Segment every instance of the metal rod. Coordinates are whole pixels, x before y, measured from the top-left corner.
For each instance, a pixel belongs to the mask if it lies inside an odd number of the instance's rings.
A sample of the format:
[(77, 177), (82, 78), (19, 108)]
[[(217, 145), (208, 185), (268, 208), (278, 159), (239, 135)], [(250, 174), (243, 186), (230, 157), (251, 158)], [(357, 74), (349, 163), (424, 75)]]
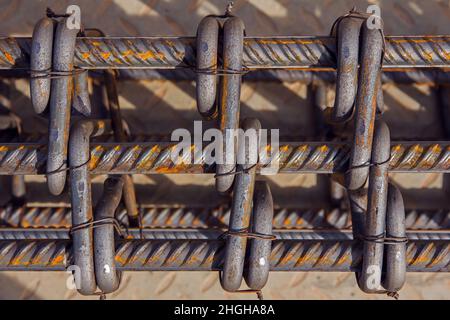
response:
[[(127, 142), (128, 138), (124, 130), (120, 107), (117, 89), (115, 72), (112, 70), (105, 70), (104, 73), (105, 84), (108, 100), (109, 111), (110, 115), (112, 128), (114, 133), (115, 140), (121, 142)], [(124, 188), (122, 197), (131, 220), (137, 220), (138, 216), (137, 203), (134, 185), (131, 175), (123, 175)]]
[(355, 109), (352, 150), (350, 158), (350, 169), (346, 174), (346, 188), (350, 190), (356, 190), (363, 187), (369, 175), (369, 168), (367, 165), (371, 158), (374, 125), (376, 110), (376, 104), (378, 80), (380, 69), (380, 64), (383, 48), (383, 39), (380, 30), (376, 29), (369, 29), (366, 23), (363, 23), (361, 29), (361, 48), (360, 67), (358, 77), (358, 85), (355, 103)]
[[(142, 211), (142, 228), (194, 228), (198, 229), (215, 228), (224, 228), (228, 225), (230, 210), (229, 206), (200, 207), (189, 207), (177, 205), (170, 206), (166, 205), (144, 205), (138, 208)], [(273, 228), (278, 229), (303, 230), (316, 229), (351, 229), (350, 211), (339, 209), (326, 209), (284, 208), (276, 207), (274, 211)], [(53, 207), (29, 206), (8, 206), (0, 207), (0, 224), (5, 227), (39, 228), (43, 227), (54, 228), (69, 228), (71, 224), (71, 208), (67, 206)], [(406, 228), (412, 230), (427, 230), (450, 229), (450, 209), (440, 209), (408, 209), (406, 213)], [(127, 213), (125, 208), (121, 207), (116, 214), (116, 218), (124, 225), (127, 221)]]
[[(254, 81), (277, 82), (296, 82), (308, 84), (319, 83), (335, 83), (336, 79), (336, 71), (325, 71), (315, 72), (318, 70), (307, 71), (303, 70), (281, 69), (258, 69), (245, 73), (242, 77), (243, 82)], [(437, 84), (446, 84), (450, 83), (450, 70), (446, 68), (385, 68), (381, 74), (381, 81), (384, 83), (415, 84), (413, 83), (434, 85)], [(116, 69), (118, 80), (159, 80), (182, 81), (195, 81), (199, 73), (191, 69)], [(29, 77), (29, 73), (25, 70), (17, 69), (4, 70), (0, 69), (0, 75), (5, 78), (23, 78)], [(101, 77), (103, 73), (99, 70), (90, 70), (89, 76), (96, 78)]]
[[(73, 93), (73, 77), (61, 77), (53, 78), (51, 82), (51, 87), (49, 113), (48, 146), (47, 177), (47, 182), (49, 190), (53, 195), (58, 195), (62, 193), (64, 189), (66, 180), (66, 173), (64, 170), (67, 166), (67, 157), (70, 123), (72, 95)], [(53, 71), (57, 72), (70, 73), (73, 71), (73, 62), (75, 41), (78, 29), (71, 29), (67, 27), (67, 17), (59, 22), (56, 28), (54, 44), (55, 49), (53, 53)]]
[[(98, 37), (92, 38), (77, 38), (75, 57), (75, 67), (94, 69), (103, 68), (171, 68), (190, 68), (195, 66), (195, 58), (196, 37)], [(249, 69), (294, 68), (315, 70), (336, 68), (336, 39), (331, 37), (293, 36), (291, 37), (244, 37), (244, 46), (243, 65)], [(428, 67), (449, 67), (450, 36), (441, 36), (391, 36), (385, 37), (386, 45), (383, 68)], [(24, 38), (2, 37), (0, 41), (0, 69), (21, 68), (28, 68), (31, 48), (31, 38)]]
[[(141, 239), (150, 240), (221, 240), (226, 230), (222, 228), (201, 229), (185, 228), (175, 228), (171, 229), (167, 228), (124, 228), (123, 232), (127, 240), (137, 240)], [(319, 230), (305, 229), (301, 230), (297, 229), (274, 229), (270, 234), (274, 235), (277, 240), (327, 240), (332, 241), (355, 240), (351, 229), (331, 229)], [(70, 228), (4, 228), (0, 227), (0, 240), (71, 240)], [(450, 241), (450, 229), (440, 230), (407, 230), (406, 235), (409, 240), (433, 240)], [(113, 224), (107, 224), (94, 228), (94, 233), (102, 228), (107, 227), (113, 228)], [(104, 240), (99, 240), (99, 244), (105, 242)], [(269, 240), (259, 240), (262, 241), (271, 241)]]
[[(109, 293), (115, 291), (119, 287), (121, 279), (120, 272), (116, 271), (116, 266), (114, 261), (115, 251), (115, 232), (114, 225), (110, 224), (98, 225), (94, 230), (94, 253), (95, 275), (98, 288), (104, 293)], [(112, 178), (105, 180), (102, 197), (95, 209), (94, 217), (96, 222), (101, 221), (101, 219), (113, 219), (121, 198), (124, 185), (123, 179), (120, 176), (118, 179)]]
[[(69, 143), (69, 155), (71, 194), (71, 204), (73, 209), (72, 220), (72, 226), (79, 226), (93, 221), (93, 214), (91, 194), (91, 184), (88, 166), (89, 154), (89, 138), (100, 135), (110, 130), (110, 121), (80, 120), (72, 126)], [(73, 232), (72, 236), (74, 245), (78, 249), (74, 251), (74, 259), (75, 263), (80, 269), (80, 286), (77, 290), (82, 294), (93, 294), (96, 289), (95, 270), (93, 252), (94, 248), (93, 239), (93, 230), (90, 228), (80, 228)]]
[(220, 82), (219, 103), (219, 127), (223, 136), (223, 141), (222, 145), (225, 162), (216, 166), (216, 172), (219, 176), (216, 177), (216, 188), (218, 192), (223, 193), (231, 192), (234, 179), (234, 174), (224, 175), (235, 171), (236, 163), (236, 156), (237, 146), (236, 139), (233, 133), (239, 127), (241, 82), (242, 61), (243, 49), (244, 23), (237, 17), (230, 17), (225, 22), (223, 26), (223, 69), (230, 73), (223, 77)]
[[(249, 239), (249, 250), (247, 254), (247, 269), (244, 273), (244, 279), (250, 289), (255, 290), (261, 290), (267, 283), (269, 275), (269, 262), (272, 244), (272, 239), (261, 239), (255, 238), (253, 239)], [(257, 181), (256, 180), (254, 194), (252, 220), (251, 224), (253, 233), (263, 235), (273, 235), (272, 223), (274, 211), (273, 206), (273, 200), (269, 185), (266, 181)], [(278, 235), (277, 239), (282, 239), (281, 235)]]
[[(253, 197), (255, 185), (256, 171), (254, 167), (257, 159), (252, 153), (244, 136), (238, 140), (239, 147), (237, 156), (242, 158), (241, 162), (237, 167), (237, 173), (233, 186), (233, 192), (228, 232), (234, 232), (226, 235), (226, 244), (224, 266), (220, 279), (223, 289), (232, 292), (238, 290), (241, 284), (243, 277), (244, 264), (246, 257), (248, 238), (235, 234), (249, 229), (252, 212), (252, 208), (255, 204)], [(258, 119), (248, 118), (243, 121), (242, 127), (244, 130), (253, 129), (258, 134), (261, 129), (261, 125)]]
[(200, 114), (205, 117), (213, 117), (217, 115), (216, 95), (217, 95), (217, 57), (219, 46), (219, 32), (221, 27), (216, 17), (208, 16), (203, 18), (198, 27), (196, 41), (196, 64), (198, 71), (196, 77), (196, 96), (197, 108)]
[[(292, 82), (299, 82), (307, 84), (318, 82), (334, 83), (336, 80), (336, 71), (321, 71), (321, 72), (298, 70), (282, 69), (257, 69), (243, 75), (243, 81)], [(394, 83), (409, 84), (413, 83), (434, 84), (446, 84), (450, 83), (450, 71), (447, 69), (436, 69), (432, 68), (422, 69), (414, 68), (391, 69), (385, 68), (381, 74), (381, 81), (384, 83)], [(184, 69), (167, 70), (147, 69), (118, 69), (118, 78), (121, 80), (160, 80), (183, 81), (192, 81), (196, 79), (196, 74), (194, 70)], [(96, 72), (92, 71), (90, 74), (95, 77)]]
[[(203, 162), (207, 157), (203, 155), (198, 163), (188, 164), (175, 164), (170, 157), (173, 148), (176, 143), (164, 142), (147, 143), (90, 143), (91, 156), (88, 167), (92, 174), (134, 174), (138, 173), (147, 174), (202, 173), (215, 173), (214, 165), (209, 165)], [(348, 164), (349, 152), (349, 145), (345, 143), (308, 142), (304, 143), (294, 142), (280, 142), (278, 157), (280, 166), (279, 173), (297, 173), (301, 172), (322, 173), (344, 172)], [(389, 163), (389, 170), (393, 172), (450, 172), (450, 142), (446, 141), (422, 142), (391, 142), (391, 157)], [(25, 174), (29, 175), (45, 173), (46, 151), (45, 145), (37, 143), (8, 143), (0, 145), (0, 175)], [(190, 150), (195, 150), (193, 146)]]
[(54, 20), (44, 17), (36, 24), (34, 29), (31, 47), (30, 60), (31, 77), (30, 84), (30, 96), (33, 108), (36, 113), (42, 113), (46, 108), (50, 99), (51, 78), (47, 75), (52, 66), (53, 35), (54, 33)]
[(361, 19), (349, 17), (345, 17), (336, 24), (338, 38), (337, 59), (337, 70), (336, 93), (335, 104), (333, 110), (333, 121), (338, 122), (343, 122), (348, 120), (351, 116), (353, 112), (353, 107), (357, 93), (358, 83), (358, 64), (360, 40)]
[(72, 107), (84, 116), (89, 117), (91, 114), (92, 108), (89, 95), (88, 72), (82, 72), (74, 75), (74, 92), (72, 102)]
[[(116, 253), (115, 260), (118, 270), (151, 271), (196, 271), (221, 270), (224, 256), (224, 241), (216, 240), (124, 240), (116, 242)], [(282, 240), (273, 242), (270, 258), (270, 269), (274, 271), (354, 271), (359, 270), (362, 256), (362, 249), (360, 243), (350, 240), (339, 241), (319, 240)], [(22, 241), (0, 241), (0, 270), (33, 271), (49, 271), (64, 270), (74, 262), (70, 240), (38, 240), (34, 241), (24, 240)], [(439, 240), (410, 240), (407, 245), (407, 272), (450, 272), (450, 242)]]
[(390, 134), (388, 126), (382, 120), (378, 120), (375, 125), (371, 162), (372, 166), (370, 168), (368, 192), (367, 209), (362, 237), (364, 238), (364, 243), (363, 264), (361, 273), (358, 279), (358, 285), (365, 293), (374, 293), (379, 291), (381, 287), (383, 264), (384, 243), (376, 240), (379, 236), (383, 237), (385, 233), (386, 219), (386, 213), (388, 194), (388, 167)]
[[(390, 292), (398, 292), (403, 286), (406, 279), (406, 243), (401, 241), (388, 244), (385, 248), (385, 275), (382, 279), (382, 284), (384, 288)], [(389, 184), (386, 214), (386, 237), (393, 239), (399, 239), (407, 237), (405, 226), (405, 213), (402, 195), (399, 189), (392, 184)]]

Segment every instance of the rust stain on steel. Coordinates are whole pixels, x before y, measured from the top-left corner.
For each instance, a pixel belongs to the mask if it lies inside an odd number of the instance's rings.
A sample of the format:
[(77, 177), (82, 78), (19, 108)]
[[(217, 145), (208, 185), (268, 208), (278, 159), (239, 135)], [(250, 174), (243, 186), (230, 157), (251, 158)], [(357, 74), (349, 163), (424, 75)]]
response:
[(5, 51), (3, 53), (5, 57), (8, 61), (9, 63), (13, 65), (14, 63), (15, 65), (15, 60), (12, 55)]
[(416, 62), (413, 57), (407, 49), (407, 48), (404, 47), (402, 42), (399, 42), (398, 45), (400, 55), (404, 58), (410, 63), (414, 65)]
[(295, 255), (292, 251), (288, 253), (283, 256), (279, 262), (279, 266), (280, 265), (288, 264), (295, 256)]
[(205, 259), (205, 264), (212, 264), (214, 260), (214, 256), (212, 255), (208, 255), (207, 259)]
[(443, 261), (446, 256), (447, 255), (440, 254), (442, 255), (434, 256), (433, 258), (427, 266), (428, 267), (433, 267), (437, 265)]
[(125, 58), (131, 55), (131, 56), (133, 55), (133, 51), (131, 50), (128, 50), (121, 52), (121, 56), (124, 58)]
[(19, 254), (15, 255), (12, 259), (11, 258), (10, 265), (15, 266), (27, 266), (29, 263), (30, 265), (30, 260), (24, 259), (26, 260), (22, 261), (26, 256), (27, 255), (28, 251), (24, 250)]
[[(89, 169), (91, 171), (97, 167), (101, 159), (101, 156), (104, 151), (105, 153), (105, 149), (101, 146), (96, 146), (96, 147), (92, 149), (90, 154)], [(114, 150), (117, 151), (121, 150), (119, 149), (121, 148), (117, 146)]]
[(345, 254), (343, 255), (337, 260), (336, 265), (338, 266), (342, 265), (348, 261), (349, 259), (349, 255)]
[(299, 39), (259, 39), (253, 40), (255, 39), (245, 39), (244, 42), (244, 46), (247, 45), (252, 44), (252, 42), (254, 42), (258, 44), (273, 45), (277, 45), (281, 44), (286, 45), (295, 45), (322, 44), (324, 41), (321, 39), (315, 39), (317, 40), (309, 39), (305, 40)]
[(411, 149), (411, 153), (410, 153), (408, 158), (404, 161), (405, 165), (410, 166), (411, 166), (417, 162), (420, 158), (422, 155), (424, 151), (424, 149), (422, 146), (418, 145), (414, 145)]
[(127, 263), (127, 259), (121, 256), (120, 253), (117, 253), (115, 257), (115, 261), (120, 265), (125, 265)]
[(430, 146), (424, 156), (421, 160), (420, 162), (420, 166), (425, 169), (429, 169), (432, 168), (435, 162), (437, 157), (442, 153), (442, 149), (440, 145), (436, 144), (435, 144), (431, 146)]
[(153, 51), (149, 50), (145, 52), (139, 52), (135, 54), (141, 59), (144, 60), (159, 58), (157, 59), (164, 59), (165, 57), (163, 53), (154, 53)]
[(159, 153), (161, 153), (162, 148), (158, 145), (154, 146), (150, 149), (150, 150), (145, 153), (143, 157), (139, 160), (138, 165), (135, 167), (139, 170), (144, 170), (142, 171), (148, 170), (152, 167)]
[(431, 257), (433, 257), (433, 252), (435, 251), (436, 247), (431, 243), (426, 246), (426, 248), (422, 251), (418, 253), (420, 254), (416, 257), (412, 256), (410, 256), (411, 252), (407, 252), (409, 253), (407, 259), (408, 264), (411, 265), (423, 264), (429, 262)]
[(288, 226), (291, 225), (292, 222), (290, 218), (288, 218), (284, 220), (283, 223), (284, 226)]
[(55, 266), (64, 265), (65, 261), (65, 255), (63, 254), (59, 254), (50, 261), (50, 266)]
[(399, 38), (386, 37), (386, 42), (399, 43), (426, 43), (431, 42), (433, 43), (446, 42), (448, 41), (447, 36), (443, 37), (436, 36), (432, 36), (426, 37), (428, 36), (423, 36), (423, 37), (416, 39), (418, 38), (407, 38), (403, 37), (398, 39)]
[(108, 60), (111, 55), (111, 53), (109, 52), (103, 52), (99, 54), (101, 55), (103, 59)]
[[(221, 113), (220, 122), (220, 127), (222, 130), (226, 129), (226, 125), (229, 121), (227, 115), (227, 106), (226, 102), (228, 99), (228, 90), (222, 90), (221, 93), (221, 98), (220, 109)], [(223, 77), (222, 79), (223, 83), (222, 87), (227, 87), (228, 83), (228, 77)], [(224, 63), (224, 69), (228, 68), (227, 67)]]

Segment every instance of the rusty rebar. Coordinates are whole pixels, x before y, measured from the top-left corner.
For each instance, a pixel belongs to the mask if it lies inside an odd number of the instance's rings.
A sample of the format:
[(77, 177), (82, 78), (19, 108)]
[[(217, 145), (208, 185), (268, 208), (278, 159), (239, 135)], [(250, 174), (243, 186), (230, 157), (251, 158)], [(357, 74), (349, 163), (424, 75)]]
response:
[[(104, 77), (108, 104), (112, 128), (116, 142), (127, 142), (128, 140), (123, 124), (116, 83), (116, 75), (114, 70), (104, 70)], [(132, 224), (138, 219), (138, 215), (137, 202), (135, 190), (132, 177), (129, 175), (123, 175), (124, 187), (124, 191), (122, 196), (131, 220)]]
[[(177, 143), (161, 142), (150, 143), (90, 143), (91, 156), (88, 167), (92, 174), (114, 174), (157, 173), (161, 174), (178, 173), (215, 173), (214, 165), (209, 165), (204, 162), (208, 157), (204, 154), (197, 163), (181, 163), (175, 164), (171, 159), (171, 153)], [(309, 142), (303, 143), (293, 142), (285, 143), (280, 141), (279, 152), (271, 161), (279, 161), (279, 173), (296, 173), (300, 172), (323, 173), (344, 172), (347, 168), (350, 148), (348, 144), (339, 142)], [(391, 142), (391, 157), (389, 163), (389, 170), (393, 172), (450, 172), (450, 142), (442, 141), (430, 142), (423, 141), (419, 142)], [(29, 175), (38, 174), (45, 174), (46, 152), (45, 145), (37, 143), (8, 143), (0, 145), (0, 175), (25, 174)], [(192, 145), (190, 150), (196, 150), (197, 145)], [(269, 162), (264, 165), (269, 166), (273, 162)], [(206, 148), (202, 148), (204, 153)]]
[(72, 100), (72, 107), (84, 116), (89, 117), (92, 111), (92, 108), (89, 95), (88, 82), (88, 72), (80, 72), (74, 76), (74, 92)]
[[(256, 69), (245, 73), (242, 77), (243, 82), (259, 81), (270, 82), (297, 82), (306, 84), (321, 83), (336, 83), (336, 71), (299, 70), (283, 69)], [(386, 68), (381, 71), (381, 83), (415, 84), (413, 83), (433, 85), (450, 83), (450, 70), (446, 68)], [(182, 81), (194, 81), (200, 73), (192, 69), (116, 69), (118, 80), (159, 80)], [(26, 70), (18, 69), (0, 70), (0, 75), (5, 78), (27, 78), (31, 75)], [(102, 69), (89, 71), (89, 76), (95, 78), (101, 77), (103, 73)]]
[(355, 108), (352, 151), (350, 157), (350, 167), (345, 177), (346, 181), (345, 185), (348, 190), (356, 190), (362, 188), (367, 180), (369, 173), (369, 167), (367, 166), (371, 158), (373, 134), (376, 110), (378, 88), (383, 48), (383, 43), (382, 30), (369, 28), (367, 23), (363, 23), (361, 29), (361, 50), (360, 65), (358, 77), (358, 85), (355, 103)]
[(335, 104), (333, 110), (333, 121), (340, 122), (348, 120), (351, 116), (353, 112), (353, 107), (356, 97), (358, 80), (359, 50), (360, 41), (359, 41), (361, 25), (361, 19), (350, 17), (344, 17), (336, 24), (337, 32), (337, 71)]
[(49, 190), (52, 194), (57, 195), (61, 194), (64, 190), (66, 179), (66, 173), (64, 170), (67, 166), (67, 157), (70, 123), (72, 95), (73, 95), (73, 78), (70, 76), (74, 68), (73, 63), (75, 42), (78, 29), (72, 28), (68, 28), (66, 18), (58, 22), (55, 33), (53, 58), (52, 63), (53, 71), (67, 74), (68, 76), (57, 77), (52, 79), (51, 86), (49, 112), (48, 147), (47, 176), (47, 182)]
[[(70, 134), (69, 149), (69, 156), (71, 193), (71, 204), (73, 212), (72, 217), (72, 228), (76, 227), (89, 223), (93, 221), (93, 213), (91, 193), (91, 184), (88, 166), (89, 156), (89, 142), (91, 137), (103, 134), (110, 130), (110, 122), (101, 120), (80, 120), (72, 126)], [(80, 228), (73, 231), (72, 235), (74, 246), (77, 250), (74, 251), (74, 259), (75, 263), (80, 269), (80, 287), (77, 288), (80, 293), (86, 295), (93, 294), (97, 288), (96, 284), (93, 252), (94, 248), (93, 239), (93, 230), (90, 228)]]
[[(191, 207), (176, 205), (144, 205), (138, 208), (142, 213), (141, 223), (143, 228), (194, 228), (198, 229), (217, 228), (223, 228), (228, 225), (230, 210), (229, 206), (200, 207)], [(351, 229), (351, 221), (349, 211), (336, 208), (332, 209), (279, 208), (274, 208), (273, 229), (307, 230), (314, 229)], [(29, 206), (17, 206), (9, 205), (0, 207), (0, 225), (4, 227), (43, 228), (69, 228), (71, 224), (71, 208), (67, 206), (53, 207)], [(410, 230), (427, 230), (450, 229), (450, 209), (407, 209), (406, 214), (406, 228)], [(127, 213), (125, 208), (121, 207), (118, 211), (116, 217), (124, 225), (127, 221)]]
[[(93, 69), (114, 68), (191, 68), (195, 66), (195, 55), (196, 37), (131, 37), (127, 38), (99, 37), (97, 38), (78, 38), (76, 43), (75, 62), (76, 67)], [(244, 37), (244, 46), (243, 65), (248, 69), (295, 68), (321, 70), (336, 68), (336, 38), (329, 37), (293, 36), (291, 37)], [(449, 67), (450, 37), (446, 35), (440, 36), (391, 36), (385, 37), (386, 45), (383, 68), (428, 67)], [(28, 68), (31, 45), (31, 38), (24, 38), (2, 37), (0, 41), (0, 69), (23, 68)]]
[(218, 192), (226, 193), (231, 191), (234, 179), (234, 174), (224, 175), (233, 172), (236, 166), (236, 153), (238, 147), (234, 133), (239, 126), (240, 114), (240, 103), (242, 62), (243, 48), (243, 40), (245, 29), (243, 21), (237, 17), (230, 17), (225, 22), (223, 26), (223, 68), (227, 75), (221, 79), (219, 97), (219, 125), (223, 138), (223, 142), (221, 146), (223, 148), (224, 162), (216, 166), (216, 188)]
[[(239, 289), (243, 278), (244, 263), (246, 259), (246, 255), (248, 239), (238, 233), (249, 231), (252, 213), (252, 209), (255, 204), (253, 199), (256, 175), (256, 169), (254, 165), (257, 161), (257, 157), (251, 152), (250, 141), (246, 141), (245, 137), (238, 140), (239, 145), (237, 157), (242, 159), (240, 163), (236, 168), (237, 175), (234, 180), (230, 219), (226, 243), (224, 266), (220, 279), (221, 284), (224, 290), (231, 291), (235, 291)], [(243, 122), (242, 127), (245, 130), (253, 129), (258, 135), (262, 127), (259, 120), (246, 118)], [(253, 151), (257, 151), (256, 147)]]
[[(142, 239), (149, 240), (218, 240), (223, 239), (226, 232), (226, 229), (204, 229), (170, 228), (128, 228), (122, 227), (121, 232), (122, 239), (131, 240), (138, 240)], [(326, 229), (322, 230), (302, 229), (273, 229), (272, 233), (259, 233), (263, 235), (271, 235), (277, 240), (323, 240), (332, 241), (353, 240), (352, 230), (348, 229)], [(69, 240), (72, 238), (70, 228), (4, 228), (0, 227), (0, 240)], [(404, 235), (410, 240), (417, 240), (450, 241), (450, 229), (443, 230), (407, 230)], [(93, 227), (94, 233), (104, 227), (115, 227), (110, 220), (106, 220)], [(97, 244), (106, 243), (104, 236), (99, 238)], [(252, 241), (256, 239), (260, 241), (271, 241), (268, 236), (267, 239), (261, 239), (253, 238), (249, 240)], [(259, 259), (254, 260), (250, 257), (249, 261), (254, 261), (258, 263)]]
[(217, 86), (217, 74), (219, 39), (219, 32), (221, 27), (216, 17), (211, 16), (207, 16), (200, 22), (197, 30), (196, 45), (196, 65), (197, 69), (196, 80), (196, 94), (197, 108), (200, 114), (205, 117), (213, 117), (217, 115), (217, 106), (216, 102)]
[(386, 213), (386, 237), (392, 240), (391, 241), (385, 248), (385, 275), (382, 280), (382, 284), (385, 289), (390, 292), (398, 292), (403, 286), (406, 279), (406, 242), (402, 241), (392, 241), (393, 240), (400, 240), (403, 238), (407, 237), (405, 222), (405, 212), (403, 198), (399, 189), (392, 184), (389, 184), (388, 195), (388, 199)]
[[(116, 266), (114, 261), (115, 253), (115, 229), (113, 224), (108, 223), (98, 224), (94, 230), (94, 254), (95, 276), (98, 288), (104, 293), (109, 293), (115, 291), (119, 287), (121, 280), (121, 274), (116, 270)], [(102, 197), (95, 208), (94, 217), (95, 222), (100, 223), (103, 221), (111, 221), (115, 216), (115, 212), (122, 196), (122, 191), (124, 187), (124, 181), (122, 177), (117, 178), (109, 178), (105, 180)]]
[[(124, 240), (116, 242), (116, 255), (115, 260), (118, 270), (179, 271), (195, 271), (221, 270), (224, 256), (224, 241), (218, 240)], [(357, 242), (350, 240), (345, 241), (311, 240), (299, 241), (293, 240), (273, 241), (270, 259), (270, 269), (274, 271), (355, 271), (360, 268), (362, 253), (361, 245)], [(68, 266), (73, 265), (73, 251), (70, 240), (39, 240), (33, 241), (25, 240), (23, 241), (0, 241), (0, 270), (47, 271), (65, 270)], [(407, 272), (450, 272), (450, 242), (439, 240), (412, 240), (407, 243)]]
[(273, 206), (273, 200), (269, 185), (266, 181), (256, 181), (254, 193), (252, 221), (252, 233), (265, 236), (266, 238), (257, 238), (249, 239), (249, 249), (247, 257), (247, 269), (244, 273), (244, 279), (250, 289), (255, 290), (261, 290), (268, 281), (270, 268), (269, 263), (272, 244), (272, 240), (267, 237), (272, 235), (278, 239), (282, 239), (282, 235), (273, 235), (272, 224), (274, 211)]
[(54, 25), (54, 20), (46, 17), (38, 21), (34, 28), (31, 47), (30, 60), (31, 77), (30, 82), (30, 96), (33, 107), (36, 113), (42, 113), (46, 108), (50, 99), (51, 80), (48, 75), (51, 70), (52, 64), (53, 43)]
[(363, 264), (361, 272), (358, 278), (358, 285), (365, 293), (374, 293), (380, 291), (382, 276), (383, 264), (384, 242), (380, 241), (379, 237), (384, 237), (386, 225), (386, 214), (388, 194), (388, 168), (390, 136), (389, 128), (382, 120), (378, 120), (375, 124), (371, 162), (372, 166), (370, 167), (367, 206), (367, 211), (364, 217), (364, 227), (361, 236), (364, 240)]

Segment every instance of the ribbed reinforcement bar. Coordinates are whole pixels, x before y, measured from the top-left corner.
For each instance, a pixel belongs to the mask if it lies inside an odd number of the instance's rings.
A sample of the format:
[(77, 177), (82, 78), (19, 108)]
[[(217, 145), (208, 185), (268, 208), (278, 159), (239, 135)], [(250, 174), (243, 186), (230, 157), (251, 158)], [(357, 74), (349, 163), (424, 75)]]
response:
[[(154, 271), (196, 271), (221, 270), (224, 256), (224, 240), (123, 240), (116, 243), (116, 252), (115, 261), (119, 270)], [(324, 240), (278, 240), (273, 242), (270, 260), (270, 269), (276, 271), (354, 271), (359, 270), (362, 256), (361, 244), (351, 240), (334, 241)], [(72, 264), (72, 249), (69, 240), (20, 240), (18, 241), (0, 241), (0, 270), (34, 271), (50, 271), (63, 270)], [(440, 240), (412, 240), (407, 243), (407, 270), (417, 272), (450, 272), (450, 241)]]
[[(328, 71), (316, 72), (313, 70), (289, 69), (259, 69), (244, 74), (241, 79), (245, 82), (250, 81), (279, 82), (295, 82), (307, 84), (320, 83), (335, 83), (336, 79), (336, 71)], [(450, 68), (385, 68), (381, 74), (381, 79), (383, 83), (411, 84), (413, 83), (434, 85), (439, 84), (446, 84), (450, 83)], [(117, 69), (117, 78), (120, 80), (159, 80), (182, 81), (194, 81), (197, 77), (195, 70), (186, 68), (182, 69)], [(0, 75), (4, 78), (26, 78), (30, 76), (27, 70), (21, 69), (0, 69)], [(98, 78), (103, 76), (102, 69), (90, 71), (89, 76)]]
[[(171, 229), (167, 228), (152, 229), (146, 228), (142, 229), (134, 228), (123, 229), (124, 238), (128, 240), (137, 240), (141, 239), (152, 240), (218, 240), (224, 235), (225, 229)], [(58, 228), (0, 228), (0, 240), (71, 240), (70, 229)], [(278, 240), (325, 240), (332, 241), (353, 240), (352, 229), (330, 230), (304, 230), (274, 229), (272, 233)], [(445, 230), (427, 230), (415, 231), (407, 230), (407, 236), (409, 240), (450, 240), (450, 229)]]
[[(89, 162), (89, 170), (94, 174), (136, 174), (215, 173), (214, 165), (209, 165), (204, 162), (207, 155), (204, 147), (197, 163), (189, 163), (183, 162), (176, 164), (171, 160), (171, 154), (177, 144), (160, 142), (156, 143), (91, 143), (91, 158)], [(270, 162), (265, 164), (266, 167), (275, 163), (279, 165), (278, 172), (287, 173), (309, 172), (316, 173), (329, 173), (345, 171), (348, 164), (350, 149), (347, 144), (314, 142), (302, 143), (292, 142), (288, 143), (280, 143), (279, 152), (270, 158)], [(450, 172), (450, 142), (392, 142), (391, 147), (391, 157), (388, 170), (398, 172)], [(0, 174), (4, 175), (25, 174), (44, 174), (47, 154), (45, 145), (39, 144), (11, 144), (0, 145)], [(193, 144), (190, 150), (201, 153)]]
[[(142, 213), (141, 223), (144, 228), (195, 228), (199, 229), (216, 228), (224, 228), (228, 225), (230, 210), (228, 206), (206, 207), (164, 206), (144, 206), (139, 209)], [(349, 211), (337, 209), (275, 208), (273, 223), (273, 229), (346, 229), (351, 228), (351, 219)], [(0, 226), (8, 227), (37, 228), (41, 227), (58, 228), (69, 228), (71, 224), (71, 207), (19, 207), (7, 206), (0, 208)], [(406, 214), (405, 227), (410, 230), (427, 230), (450, 229), (450, 210), (441, 209), (429, 210), (407, 209)], [(127, 217), (126, 210), (122, 207), (117, 214), (117, 219), (125, 224)]]
[[(196, 39), (192, 37), (143, 37), (123, 38), (112, 37), (108, 38), (77, 38), (75, 57), (75, 66), (82, 68), (157, 68), (194, 68), (196, 59), (195, 53)], [(298, 37), (244, 37), (244, 46), (243, 65), (249, 69), (289, 68), (308, 69), (335, 69), (335, 54), (336, 48), (335, 39), (330, 37)], [(394, 36), (386, 38), (386, 47), (383, 68), (426, 67), (445, 67), (450, 65), (450, 36)], [(21, 68), (28, 68), (31, 43), (31, 38), (19, 38), (5, 37), (0, 39), (0, 69)]]
[[(245, 81), (286, 82), (297, 82), (306, 84), (317, 83), (335, 83), (336, 79), (336, 71), (325, 71), (319, 72), (303, 70), (283, 69), (258, 69), (243, 75), (242, 80)], [(399, 68), (384, 68), (381, 77), (382, 83), (392, 83), (409, 84), (413, 83), (430, 84), (445, 84), (450, 83), (450, 69), (432, 68)], [(183, 81), (193, 81), (197, 78), (194, 70), (186, 69), (177, 69), (173, 70), (161, 69), (118, 69), (119, 78), (125, 80), (160, 80)], [(90, 75), (95, 76), (97, 72), (91, 71)], [(13, 72), (17, 77), (17, 71)]]

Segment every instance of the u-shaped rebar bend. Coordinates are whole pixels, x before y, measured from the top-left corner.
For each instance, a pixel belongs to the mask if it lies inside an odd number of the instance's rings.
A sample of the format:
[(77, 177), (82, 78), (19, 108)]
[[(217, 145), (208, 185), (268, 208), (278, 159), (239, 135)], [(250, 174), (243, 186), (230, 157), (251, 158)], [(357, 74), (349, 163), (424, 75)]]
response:
[[(92, 223), (93, 219), (91, 188), (89, 169), (90, 155), (89, 141), (91, 137), (101, 135), (110, 131), (110, 120), (80, 120), (73, 125), (71, 129), (69, 145), (69, 157), (71, 194), (72, 216), (72, 228), (87, 224)], [(80, 286), (78, 290), (81, 294), (88, 295), (93, 294), (96, 289), (95, 271), (94, 264), (93, 230), (88, 226), (72, 231), (72, 243), (74, 250), (74, 263), (80, 270)]]

